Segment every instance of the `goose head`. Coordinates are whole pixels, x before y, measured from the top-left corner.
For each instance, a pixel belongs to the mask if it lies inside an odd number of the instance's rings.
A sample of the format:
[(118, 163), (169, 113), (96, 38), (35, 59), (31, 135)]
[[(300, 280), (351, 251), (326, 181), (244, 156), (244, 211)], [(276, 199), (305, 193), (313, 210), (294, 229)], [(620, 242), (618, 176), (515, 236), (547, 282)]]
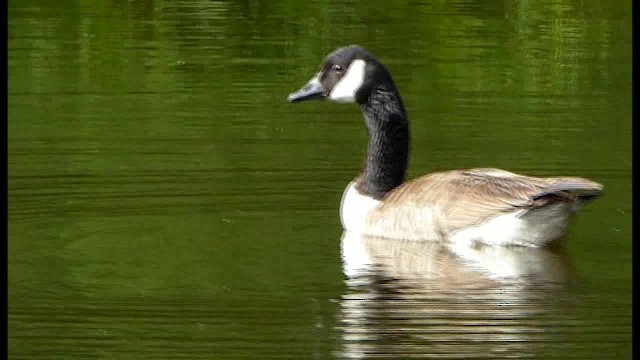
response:
[(288, 101), (293, 103), (313, 99), (324, 99), (340, 103), (352, 103), (365, 104), (374, 90), (380, 87), (395, 91), (395, 87), (388, 71), (370, 52), (357, 45), (352, 45), (340, 48), (327, 55), (316, 74), (299, 90), (289, 94)]

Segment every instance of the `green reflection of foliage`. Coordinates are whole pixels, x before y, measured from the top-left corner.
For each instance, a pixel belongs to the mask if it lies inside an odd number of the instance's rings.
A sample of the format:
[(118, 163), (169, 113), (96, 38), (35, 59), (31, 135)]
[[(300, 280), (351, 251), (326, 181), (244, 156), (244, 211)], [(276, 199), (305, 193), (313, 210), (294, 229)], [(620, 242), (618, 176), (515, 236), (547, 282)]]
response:
[(353, 1), (97, 1), (57, 2), (12, 0), (8, 3), (9, 177), (9, 299), (12, 306), (50, 300), (48, 291), (62, 291), (76, 302), (91, 299), (221, 297), (254, 292), (276, 296), (281, 305), (303, 306), (309, 299), (286, 300), (291, 291), (330, 299), (342, 281), (337, 246), (340, 226), (336, 214), (342, 187), (358, 169), (365, 133), (356, 108), (317, 103), (292, 108), (285, 102), (286, 94), (308, 79), (328, 51), (354, 42), (372, 49), (390, 68), (408, 106), (413, 128), (412, 176), (443, 168), (494, 166), (541, 175), (561, 174), (589, 176), (605, 183), (607, 194), (579, 220), (575, 238), (590, 243), (570, 242), (581, 274), (627, 286), (631, 261), (619, 264), (601, 263), (601, 255), (630, 250), (631, 1), (564, 0), (522, 1)]

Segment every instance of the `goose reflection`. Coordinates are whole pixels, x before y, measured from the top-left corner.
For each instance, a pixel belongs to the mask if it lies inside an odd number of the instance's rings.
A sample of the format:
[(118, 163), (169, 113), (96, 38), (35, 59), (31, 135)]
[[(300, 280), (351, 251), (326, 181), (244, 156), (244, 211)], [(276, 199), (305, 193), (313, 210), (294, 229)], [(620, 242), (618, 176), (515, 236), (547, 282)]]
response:
[(555, 326), (562, 324), (571, 306), (571, 291), (575, 276), (573, 264), (565, 249), (476, 246), (451, 246), (433, 242), (401, 241), (371, 237), (345, 232), (342, 237), (341, 250), (348, 289), (341, 301), (340, 323), (343, 344), (341, 356), (349, 358), (405, 358), (410, 357), (445, 358), (465, 358), (524, 357), (539, 356), (545, 341), (553, 335), (553, 341), (560, 341)]

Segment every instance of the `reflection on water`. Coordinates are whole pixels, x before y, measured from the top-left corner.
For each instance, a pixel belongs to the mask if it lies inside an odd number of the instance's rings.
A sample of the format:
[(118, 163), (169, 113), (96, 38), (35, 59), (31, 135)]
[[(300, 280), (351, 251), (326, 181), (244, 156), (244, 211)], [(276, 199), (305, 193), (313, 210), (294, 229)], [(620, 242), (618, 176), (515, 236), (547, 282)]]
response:
[[(371, 3), (366, 1), (71, 1), (24, 0), (8, 2), (8, 159), (8, 357), (12, 359), (325, 359), (397, 351), (396, 360), (421, 351), (428, 357), (499, 356), (495, 351), (512, 350), (511, 356), (545, 353), (538, 358), (629, 358), (631, 353), (631, 1), (573, 0), (420, 1)], [(607, 195), (581, 213), (567, 241), (581, 282), (573, 289), (573, 266), (563, 253), (489, 254), (503, 249), (443, 249), (430, 244), (368, 242), (359, 245), (375, 262), (349, 255), (349, 282), (345, 293), (336, 231), (340, 231), (338, 208), (343, 188), (361, 165), (367, 134), (357, 107), (315, 103), (293, 108), (285, 96), (314, 70), (327, 51), (353, 42), (368, 47), (388, 66), (402, 94), (412, 125), (412, 154), (408, 178), (439, 170), (475, 167), (497, 167), (538, 176), (579, 175), (604, 183)]]
[(349, 358), (366, 358), (373, 353), (378, 358), (387, 355), (392, 358), (420, 356), (426, 358), (482, 358), (539, 356), (545, 341), (560, 339), (558, 333), (571, 305), (570, 296), (575, 274), (571, 259), (562, 248), (557, 249), (476, 247), (450, 247), (438, 243), (391, 240), (362, 236), (345, 232), (342, 238), (343, 268), (348, 289), (341, 302), (342, 351)]

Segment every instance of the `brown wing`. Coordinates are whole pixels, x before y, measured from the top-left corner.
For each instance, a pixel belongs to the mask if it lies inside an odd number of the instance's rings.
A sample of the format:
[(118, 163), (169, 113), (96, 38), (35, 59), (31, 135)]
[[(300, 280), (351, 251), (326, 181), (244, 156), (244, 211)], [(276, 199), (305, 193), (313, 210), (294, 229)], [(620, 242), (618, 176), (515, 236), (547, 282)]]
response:
[(432, 220), (440, 233), (446, 233), (477, 224), (487, 219), (507, 212), (525, 208), (540, 207), (554, 201), (576, 201), (583, 197), (600, 195), (601, 185), (582, 178), (567, 177), (557, 178), (542, 178), (525, 176), (498, 169), (471, 169), (440, 172), (420, 177), (406, 183), (390, 192), (379, 207), (369, 216), (373, 222), (377, 218), (401, 217), (419, 220), (415, 214), (428, 212), (435, 215)]

